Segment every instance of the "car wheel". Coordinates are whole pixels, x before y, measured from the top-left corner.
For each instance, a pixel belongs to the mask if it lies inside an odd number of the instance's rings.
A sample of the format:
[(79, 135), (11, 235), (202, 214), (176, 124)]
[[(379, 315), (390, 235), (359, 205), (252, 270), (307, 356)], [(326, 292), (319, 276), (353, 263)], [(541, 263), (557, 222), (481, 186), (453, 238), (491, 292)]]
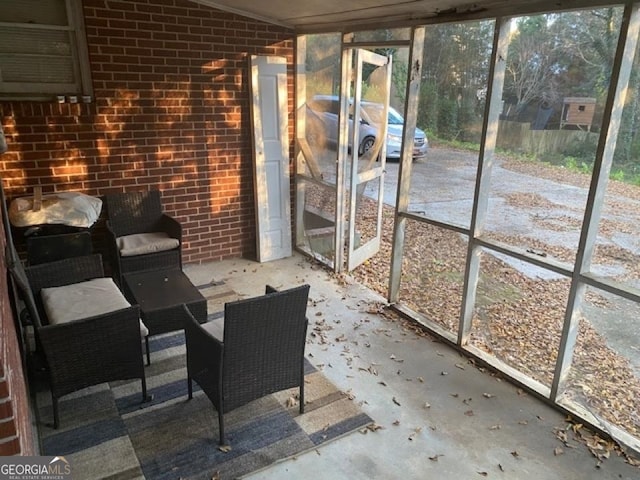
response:
[(370, 150), (373, 146), (375, 142), (375, 138), (370, 136), (364, 138), (360, 145), (359, 151), (359, 155), (362, 155)]

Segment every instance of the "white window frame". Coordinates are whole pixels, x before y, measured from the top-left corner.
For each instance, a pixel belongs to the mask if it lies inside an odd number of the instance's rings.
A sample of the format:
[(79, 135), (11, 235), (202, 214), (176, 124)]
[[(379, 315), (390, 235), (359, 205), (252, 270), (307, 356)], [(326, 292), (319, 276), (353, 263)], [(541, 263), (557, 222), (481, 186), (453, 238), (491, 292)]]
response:
[(21, 28), (25, 33), (46, 30), (60, 30), (68, 32), (71, 54), (73, 82), (62, 82), (58, 83), (46, 82), (4, 82), (0, 74), (0, 100), (16, 100), (57, 101), (57, 97), (69, 95), (82, 96), (93, 96), (93, 92), (89, 59), (81, 0), (64, 0), (66, 11), (67, 25), (50, 25), (9, 22), (4, 19), (0, 19), (0, 27)]

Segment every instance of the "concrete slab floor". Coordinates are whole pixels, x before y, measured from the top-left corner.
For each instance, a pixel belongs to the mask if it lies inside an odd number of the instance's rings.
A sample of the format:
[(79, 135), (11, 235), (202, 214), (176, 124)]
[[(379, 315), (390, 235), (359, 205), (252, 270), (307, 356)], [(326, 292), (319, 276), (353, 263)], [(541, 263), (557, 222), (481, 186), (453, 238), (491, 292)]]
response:
[[(555, 433), (567, 427), (565, 415), (488, 371), (477, 368), (456, 350), (429, 337), (416, 334), (402, 322), (374, 313), (384, 299), (366, 288), (353, 282), (339, 280), (330, 272), (314, 264), (302, 255), (296, 254), (290, 258), (261, 264), (241, 259), (185, 267), (185, 271), (195, 284), (223, 280), (242, 296), (260, 295), (268, 283), (279, 289), (306, 283), (311, 285), (308, 315), (310, 325), (306, 355), (340, 389), (353, 395), (354, 399), (381, 429), (367, 433), (355, 432), (322, 447), (250, 475), (250, 479), (274, 479), (297, 478), (328, 479), (346, 478), (353, 479), (479, 479), (483, 478), (520, 479), (640, 479), (640, 468), (629, 465), (621, 457), (613, 456), (600, 465), (584, 445), (570, 439), (570, 447), (562, 445)], [(322, 338), (313, 328), (322, 326), (326, 329)]]

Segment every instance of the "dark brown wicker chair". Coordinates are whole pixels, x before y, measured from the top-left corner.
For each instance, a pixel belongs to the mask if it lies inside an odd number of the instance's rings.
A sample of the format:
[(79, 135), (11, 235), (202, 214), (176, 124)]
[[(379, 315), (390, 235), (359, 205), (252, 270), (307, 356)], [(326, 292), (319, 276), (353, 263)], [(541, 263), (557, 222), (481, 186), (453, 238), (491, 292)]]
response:
[(213, 404), (218, 413), (220, 445), (225, 445), (224, 414), (263, 396), (289, 388), (299, 387), (299, 412), (304, 412), (304, 354), (307, 326), (306, 310), (309, 291), (309, 284), (278, 292), (268, 286), (266, 295), (225, 304), (224, 317), (218, 326), (215, 321), (200, 325), (185, 307), (189, 319), (185, 326), (188, 379), (188, 396), (192, 398), (192, 381), (197, 382)]
[(54, 428), (59, 427), (58, 399), (65, 395), (93, 385), (116, 380), (141, 379), (143, 401), (147, 400), (146, 380), (143, 362), (139, 308), (134, 306), (82, 319), (54, 325), (49, 325), (40, 293), (43, 288), (69, 285), (104, 276), (101, 255), (81, 256), (24, 268), (13, 252), (7, 255), (9, 271), (21, 295), (32, 322), (39, 353), (43, 353), (49, 377), (53, 408)]
[[(162, 211), (160, 194), (157, 190), (152, 191), (119, 193), (106, 195), (104, 199), (107, 212), (107, 241), (114, 277), (122, 286), (122, 276), (127, 273), (139, 271), (164, 269), (169, 268), (182, 268), (181, 246), (182, 242), (182, 231), (180, 223)], [(137, 234), (149, 234), (152, 233), (164, 233), (171, 239), (177, 239), (178, 246), (167, 250), (159, 250), (139, 255), (123, 256), (118, 245), (118, 239)]]

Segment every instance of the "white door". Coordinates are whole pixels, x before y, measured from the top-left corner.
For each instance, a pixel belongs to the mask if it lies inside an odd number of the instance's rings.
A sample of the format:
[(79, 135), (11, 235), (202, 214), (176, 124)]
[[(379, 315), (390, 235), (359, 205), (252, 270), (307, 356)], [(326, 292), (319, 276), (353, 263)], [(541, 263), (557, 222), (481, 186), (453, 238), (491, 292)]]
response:
[[(349, 129), (349, 145), (352, 145), (350, 157), (343, 159), (348, 161), (348, 169), (349, 196), (347, 268), (351, 271), (378, 252), (380, 248), (382, 233), (382, 216), (386, 151), (387, 123), (389, 99), (390, 95), (392, 62), (390, 57), (383, 56), (364, 49), (355, 49), (354, 53), (353, 98), (352, 104), (346, 106), (353, 124), (360, 127)], [(361, 111), (368, 108), (371, 114), (377, 111), (380, 120), (377, 124), (365, 123), (366, 127), (362, 126), (361, 120), (364, 116)], [(363, 78), (363, 68), (366, 64), (372, 72), (367, 79)], [(375, 101), (365, 98), (365, 90), (376, 94)], [(371, 143), (364, 143), (368, 136), (376, 139)]]
[(250, 80), (253, 101), (251, 111), (252, 116), (253, 140), (254, 190), (257, 231), (257, 259), (261, 262), (287, 257), (292, 254), (290, 200), (289, 141), (288, 132), (286, 58), (270, 56), (252, 56)]

